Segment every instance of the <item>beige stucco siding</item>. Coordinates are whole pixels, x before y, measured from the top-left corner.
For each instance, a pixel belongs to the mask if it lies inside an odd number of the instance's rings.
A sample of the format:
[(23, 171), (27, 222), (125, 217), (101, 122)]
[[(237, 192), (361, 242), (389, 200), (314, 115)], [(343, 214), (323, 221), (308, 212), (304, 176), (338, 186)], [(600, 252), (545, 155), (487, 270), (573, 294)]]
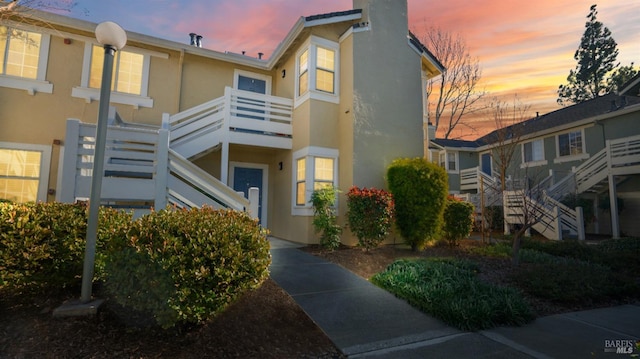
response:
[[(406, 2), (390, 0), (371, 2), (367, 11), (369, 15), (370, 31), (354, 32), (353, 58), (354, 62), (354, 160), (354, 185), (385, 187), (384, 177), (386, 169), (393, 160), (399, 157), (421, 157), (423, 153), (421, 83), (420, 56), (408, 45), (407, 34)], [(355, 6), (362, 1), (354, 1)], [(376, 27), (378, 23), (386, 26)]]

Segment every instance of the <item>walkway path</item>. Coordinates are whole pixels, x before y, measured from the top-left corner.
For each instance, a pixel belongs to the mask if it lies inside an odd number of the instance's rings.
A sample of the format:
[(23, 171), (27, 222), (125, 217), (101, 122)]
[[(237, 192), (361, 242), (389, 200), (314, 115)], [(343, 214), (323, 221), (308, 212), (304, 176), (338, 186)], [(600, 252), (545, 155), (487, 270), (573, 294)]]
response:
[(300, 306), (327, 335), (342, 352), (352, 358), (578, 358), (597, 358), (606, 357), (621, 358), (618, 354), (605, 352), (606, 340), (632, 340), (634, 344), (640, 337), (640, 305), (630, 305), (558, 315), (541, 318), (524, 327), (503, 327), (481, 332), (462, 332), (418, 311), (403, 301), (340, 266), (331, 263), (297, 249), (298, 245), (272, 238), (272, 255), (271, 276)]

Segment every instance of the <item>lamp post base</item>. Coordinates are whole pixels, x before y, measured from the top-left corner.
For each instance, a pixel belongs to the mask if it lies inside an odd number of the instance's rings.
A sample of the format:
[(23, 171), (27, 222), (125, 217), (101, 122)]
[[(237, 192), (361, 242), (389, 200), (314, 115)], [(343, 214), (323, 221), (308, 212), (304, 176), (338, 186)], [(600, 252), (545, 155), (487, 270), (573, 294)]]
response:
[(97, 314), (99, 309), (104, 302), (104, 299), (94, 299), (88, 302), (84, 303), (81, 300), (75, 299), (68, 301), (64, 303), (59, 307), (53, 310), (53, 317), (57, 318), (68, 317), (95, 317)]

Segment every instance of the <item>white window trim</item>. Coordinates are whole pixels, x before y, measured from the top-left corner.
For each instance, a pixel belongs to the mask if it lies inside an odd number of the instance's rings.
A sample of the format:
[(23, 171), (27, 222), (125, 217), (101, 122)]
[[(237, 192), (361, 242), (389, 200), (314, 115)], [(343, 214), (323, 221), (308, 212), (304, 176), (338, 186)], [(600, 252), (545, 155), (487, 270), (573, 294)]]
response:
[[(442, 165), (440, 163), (440, 155), (444, 154), (444, 168), (447, 172), (448, 173), (458, 174), (460, 170), (459, 152), (455, 151), (449, 151), (445, 150), (443, 151), (439, 151), (438, 154), (438, 165)], [(456, 165), (456, 169), (454, 170), (450, 170), (449, 167), (449, 155), (452, 155), (450, 154), (454, 155), (454, 160)]]
[[(312, 205), (309, 203), (313, 189), (315, 163), (309, 160), (316, 157), (332, 158), (334, 161), (334, 187), (338, 188), (338, 167), (339, 151), (336, 149), (312, 146), (308, 146), (293, 153), (292, 162), (292, 183), (291, 188), (292, 197), (291, 201), (292, 207), (292, 216), (312, 216), (314, 212)], [(305, 177), (305, 205), (297, 205), (296, 200), (297, 180), (296, 176), (297, 170), (297, 159), (306, 158)], [(337, 201), (336, 202), (336, 211), (338, 210)]]
[(51, 146), (41, 145), (20, 143), (0, 142), (0, 148), (5, 149), (33, 151), (41, 152), (40, 174), (38, 188), (37, 201), (47, 202), (48, 187), (49, 183), (48, 182), (50, 172), (51, 156)]
[[(147, 52), (127, 47), (124, 51), (140, 54), (144, 56), (142, 73), (141, 94), (137, 95), (111, 91), (110, 102), (115, 103), (130, 105), (136, 108), (142, 107), (153, 108), (154, 100), (148, 96), (148, 87), (150, 68), (150, 59), (151, 55)], [(89, 82), (91, 63), (91, 55), (93, 46), (97, 44), (88, 41), (85, 44), (81, 82), (81, 86), (72, 88), (72, 97), (81, 98), (90, 103), (95, 100), (99, 100), (100, 94), (100, 89), (89, 88)]]
[[(50, 82), (46, 81), (46, 77), (50, 43), (50, 35), (45, 33), (38, 32), (41, 36), (38, 66), (38, 70), (36, 79), (29, 79), (18, 77), (4, 75), (0, 75), (0, 86), (5, 87), (23, 90), (27, 91), (29, 95), (35, 95), (37, 92), (53, 94), (53, 86)], [(36, 31), (24, 29), (19, 26), (13, 26), (9, 24), (7, 27), (20, 29), (25, 31), (36, 32)]]
[[(296, 53), (295, 74), (295, 91), (294, 108), (296, 108), (309, 99), (313, 99), (326, 102), (338, 104), (340, 99), (339, 89), (340, 79), (340, 47), (339, 43), (318, 37), (312, 35), (300, 48)], [(315, 89), (317, 64), (316, 66), (317, 56), (317, 48), (318, 46), (332, 50), (335, 57), (334, 62), (335, 66), (334, 71), (334, 93), (329, 93)], [(308, 57), (308, 90), (299, 96), (299, 57), (305, 50), (309, 50)]]
[[(548, 160), (545, 159), (545, 155), (544, 140), (543, 138), (540, 138), (525, 142), (521, 144), (521, 163), (520, 168), (525, 169), (523, 168), (528, 168), (541, 166), (546, 165), (548, 164)], [(530, 143), (536, 142), (539, 141), (542, 143), (542, 158), (543, 159), (534, 161), (526, 162), (525, 159), (525, 144)]]
[(262, 191), (261, 195), (262, 197), (261, 216), (262, 226), (266, 228), (268, 223), (267, 219), (268, 199), (268, 190), (269, 166), (265, 164), (243, 162), (239, 162), (231, 161), (229, 164), (229, 182), (233, 188), (234, 178), (234, 169), (237, 167), (244, 168), (263, 169), (262, 178)]
[[(556, 157), (553, 161), (554, 164), (575, 161), (579, 161), (584, 160), (589, 158), (590, 156), (586, 151), (586, 145), (584, 128), (580, 129), (567, 131), (557, 134), (555, 137), (556, 153)], [(581, 134), (582, 149), (582, 153), (575, 155), (569, 155), (561, 156), (560, 151), (559, 136), (567, 134), (574, 132), (580, 132)]]
[(250, 78), (257, 79), (265, 81), (266, 85), (266, 90), (265, 88), (266, 95), (271, 95), (272, 91), (272, 77), (268, 75), (247, 71), (236, 69), (234, 71), (233, 89), (238, 89), (239, 81), (239, 76), (242, 76)]

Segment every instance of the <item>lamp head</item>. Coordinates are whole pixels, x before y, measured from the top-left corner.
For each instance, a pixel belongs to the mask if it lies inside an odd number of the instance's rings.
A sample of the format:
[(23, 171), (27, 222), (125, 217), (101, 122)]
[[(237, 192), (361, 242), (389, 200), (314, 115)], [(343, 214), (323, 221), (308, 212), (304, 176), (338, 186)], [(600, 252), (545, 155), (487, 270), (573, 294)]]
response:
[(110, 45), (114, 47), (118, 50), (122, 49), (126, 45), (127, 39), (126, 32), (116, 23), (109, 21), (98, 24), (95, 30), (96, 40), (102, 45)]

